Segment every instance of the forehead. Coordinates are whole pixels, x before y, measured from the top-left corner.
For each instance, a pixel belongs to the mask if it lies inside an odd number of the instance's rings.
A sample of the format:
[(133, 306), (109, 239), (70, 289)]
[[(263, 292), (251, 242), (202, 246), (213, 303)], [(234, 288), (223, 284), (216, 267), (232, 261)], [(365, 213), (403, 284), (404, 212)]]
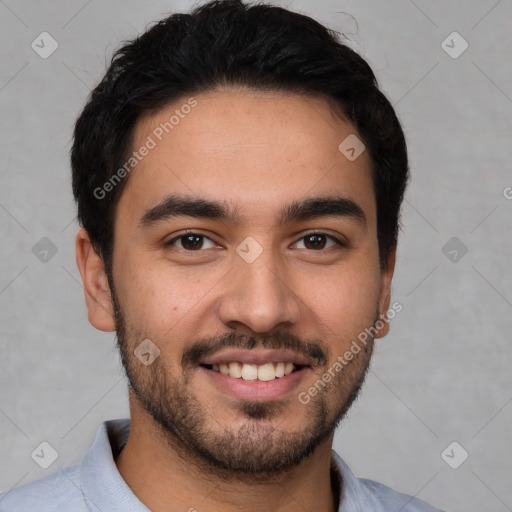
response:
[[(139, 121), (135, 128), (132, 149), (144, 154), (130, 173), (129, 180), (120, 200), (118, 211), (125, 209), (125, 222), (136, 222), (144, 212), (153, 207), (171, 193), (226, 202), (247, 219), (262, 223), (275, 217), (276, 212), (284, 205), (305, 197), (339, 195), (356, 201), (363, 209), (370, 224), (375, 222), (375, 205), (369, 158), (365, 151), (355, 160), (348, 159), (339, 147), (347, 137), (357, 136), (355, 126), (334, 114), (327, 100), (274, 92), (270, 93), (224, 90), (184, 98)], [(147, 151), (138, 151), (145, 146), (151, 148)]]

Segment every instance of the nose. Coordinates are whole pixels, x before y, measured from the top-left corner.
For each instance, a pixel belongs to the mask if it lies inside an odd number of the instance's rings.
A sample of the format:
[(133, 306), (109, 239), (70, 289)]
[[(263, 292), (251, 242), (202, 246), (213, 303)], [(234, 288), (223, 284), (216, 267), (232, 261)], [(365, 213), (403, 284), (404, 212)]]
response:
[(248, 263), (240, 258), (235, 258), (234, 267), (226, 277), (229, 283), (220, 299), (220, 304), (218, 310), (220, 320), (228, 327), (234, 329), (247, 328), (256, 333), (267, 333), (273, 330), (292, 326), (298, 323), (300, 316), (300, 301), (291, 288), (291, 283), (287, 282), (285, 273), (279, 270), (272, 260), (271, 251), (264, 251), (255, 262)]

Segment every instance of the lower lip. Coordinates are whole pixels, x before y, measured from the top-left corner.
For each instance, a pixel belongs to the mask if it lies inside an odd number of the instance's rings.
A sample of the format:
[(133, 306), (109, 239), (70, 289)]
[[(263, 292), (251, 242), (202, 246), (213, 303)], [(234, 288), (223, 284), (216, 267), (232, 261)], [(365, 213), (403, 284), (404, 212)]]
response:
[(199, 366), (198, 370), (216, 386), (223, 392), (231, 395), (240, 400), (261, 401), (283, 397), (297, 387), (309, 371), (309, 367), (303, 367), (296, 371), (288, 375), (269, 381), (264, 381), (256, 380), (250, 381), (239, 378), (234, 378), (216, 371)]

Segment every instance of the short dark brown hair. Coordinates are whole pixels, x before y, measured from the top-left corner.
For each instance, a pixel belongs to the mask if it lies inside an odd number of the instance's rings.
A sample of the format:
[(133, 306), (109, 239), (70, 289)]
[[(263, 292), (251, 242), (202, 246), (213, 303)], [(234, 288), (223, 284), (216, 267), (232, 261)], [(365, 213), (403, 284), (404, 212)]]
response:
[(392, 106), (380, 90), (373, 72), (365, 60), (341, 41), (341, 36), (309, 17), (269, 4), (246, 5), (240, 0), (213, 0), (195, 9), (189, 14), (173, 14), (157, 23), (144, 33), (120, 48), (114, 55), (104, 78), (92, 92), (76, 123), (71, 154), (73, 192), (78, 208), (78, 220), (87, 231), (96, 250), (102, 257), (109, 275), (112, 262), (115, 210), (127, 178), (99, 197), (98, 190), (114, 176), (130, 154), (135, 124), (144, 115), (154, 113), (184, 96), (212, 91), (219, 87), (236, 86), (264, 91), (281, 91), (326, 98), (354, 124), (369, 153), (377, 208), (377, 231), (381, 266), (384, 267), (397, 241), (400, 209), (409, 175), (406, 144), (402, 129)]

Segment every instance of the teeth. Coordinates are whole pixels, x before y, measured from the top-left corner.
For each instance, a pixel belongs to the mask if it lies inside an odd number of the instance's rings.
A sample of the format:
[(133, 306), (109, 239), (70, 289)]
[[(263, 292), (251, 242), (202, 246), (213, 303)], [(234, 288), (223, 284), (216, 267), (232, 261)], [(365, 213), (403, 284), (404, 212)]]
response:
[(241, 363), (235, 362), (231, 362), (229, 365), (229, 374), (231, 377), (240, 378), (242, 377), (242, 369), (243, 365)]
[(243, 364), (241, 374), (241, 378), (245, 380), (256, 380), (258, 377), (258, 367), (257, 365), (249, 364)]
[(265, 381), (269, 381), (286, 376), (292, 373), (294, 369), (294, 364), (290, 362), (268, 363), (262, 365), (246, 364), (234, 361), (236, 362), (224, 363), (217, 365), (212, 365), (212, 370), (216, 371), (234, 378), (241, 378), (250, 381), (256, 380)]
[(267, 381), (274, 380), (276, 377), (276, 373), (274, 365), (271, 363), (266, 363), (268, 364), (261, 365), (259, 366), (257, 371), (258, 379), (261, 381)]

